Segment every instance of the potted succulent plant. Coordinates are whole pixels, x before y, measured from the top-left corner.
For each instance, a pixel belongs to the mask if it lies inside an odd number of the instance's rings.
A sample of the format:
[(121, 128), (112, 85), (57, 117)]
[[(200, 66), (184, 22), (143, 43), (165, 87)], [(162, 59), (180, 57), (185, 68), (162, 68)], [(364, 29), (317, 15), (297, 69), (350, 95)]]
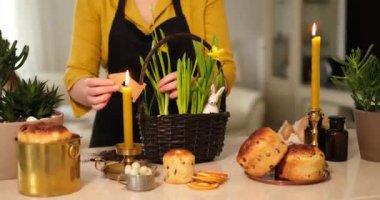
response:
[(352, 92), (351, 96), (354, 101), (355, 108), (354, 111), (354, 115), (361, 158), (367, 160), (380, 162), (380, 81), (380, 61), (375, 55), (371, 54), (372, 44), (363, 56), (361, 49), (352, 49), (349, 55), (346, 56), (345, 60), (334, 59), (340, 63), (343, 71), (343, 76), (336, 76), (332, 77), (332, 81), (337, 86)]
[(24, 46), (20, 54), (17, 55), (16, 40), (10, 45), (9, 41), (3, 38), (0, 30), (0, 106), (0, 133), (1, 137), (0, 144), (0, 179), (11, 179), (17, 177), (17, 145), (15, 141), (19, 127), (26, 123), (35, 123), (41, 121), (49, 121), (60, 124), (63, 124), (63, 114), (55, 110), (62, 100), (62, 95), (58, 95), (58, 88), (54, 86), (49, 87), (46, 82), (37, 81), (37, 78), (26, 80), (19, 80), (14, 72), (23, 65), (28, 55), (29, 50), (28, 46)]

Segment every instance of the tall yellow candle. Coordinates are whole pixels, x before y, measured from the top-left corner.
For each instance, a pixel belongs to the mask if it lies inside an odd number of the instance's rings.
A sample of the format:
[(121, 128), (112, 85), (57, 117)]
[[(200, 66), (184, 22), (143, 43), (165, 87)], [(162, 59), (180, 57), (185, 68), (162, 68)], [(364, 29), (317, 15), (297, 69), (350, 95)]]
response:
[(130, 149), (133, 148), (133, 128), (132, 109), (132, 89), (129, 85), (129, 78), (130, 80), (128, 69), (126, 72), (125, 81), (125, 85), (121, 89), (123, 104), (123, 118), (124, 138), (124, 142), (126, 146), (126, 148)]
[(315, 22), (312, 27), (312, 51), (311, 64), (312, 62), (311, 71), (311, 108), (319, 108), (320, 106), (320, 51), (321, 37), (316, 35), (317, 28)]

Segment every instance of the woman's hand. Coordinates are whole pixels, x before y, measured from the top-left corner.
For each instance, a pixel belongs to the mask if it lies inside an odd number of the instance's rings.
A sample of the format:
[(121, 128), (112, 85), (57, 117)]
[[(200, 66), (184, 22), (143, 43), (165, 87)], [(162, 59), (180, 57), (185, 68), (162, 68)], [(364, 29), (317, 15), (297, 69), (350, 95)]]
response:
[(96, 110), (100, 110), (106, 106), (113, 92), (119, 91), (120, 88), (113, 80), (101, 78), (82, 78), (74, 84), (69, 93), (72, 98), (79, 103), (85, 106), (89, 106)]
[(173, 72), (169, 74), (162, 78), (158, 84), (159, 91), (163, 93), (168, 92), (170, 93), (170, 98), (173, 99), (177, 98), (177, 72)]

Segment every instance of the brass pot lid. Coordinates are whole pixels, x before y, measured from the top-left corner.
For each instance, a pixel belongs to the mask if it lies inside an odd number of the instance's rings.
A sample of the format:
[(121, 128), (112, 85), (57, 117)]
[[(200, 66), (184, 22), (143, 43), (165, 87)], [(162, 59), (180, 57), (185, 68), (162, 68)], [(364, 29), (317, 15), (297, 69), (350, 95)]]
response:
[(109, 164), (104, 167), (103, 170), (102, 170), (105, 176), (106, 177), (113, 180), (117, 180), (122, 181), (126, 180), (126, 178), (124, 174), (124, 170), (125, 166), (123, 163), (111, 163), (113, 164)]

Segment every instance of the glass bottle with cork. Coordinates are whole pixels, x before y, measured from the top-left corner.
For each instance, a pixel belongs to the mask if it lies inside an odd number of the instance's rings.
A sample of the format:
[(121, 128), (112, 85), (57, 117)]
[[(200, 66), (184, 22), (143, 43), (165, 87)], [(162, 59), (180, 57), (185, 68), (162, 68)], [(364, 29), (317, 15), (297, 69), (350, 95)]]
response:
[(345, 123), (345, 117), (340, 115), (336, 115), (332, 116), (329, 116), (329, 128), (326, 132), (325, 139), (325, 152), (326, 160), (333, 161), (346, 161), (347, 159), (348, 143), (348, 132), (344, 129)]

